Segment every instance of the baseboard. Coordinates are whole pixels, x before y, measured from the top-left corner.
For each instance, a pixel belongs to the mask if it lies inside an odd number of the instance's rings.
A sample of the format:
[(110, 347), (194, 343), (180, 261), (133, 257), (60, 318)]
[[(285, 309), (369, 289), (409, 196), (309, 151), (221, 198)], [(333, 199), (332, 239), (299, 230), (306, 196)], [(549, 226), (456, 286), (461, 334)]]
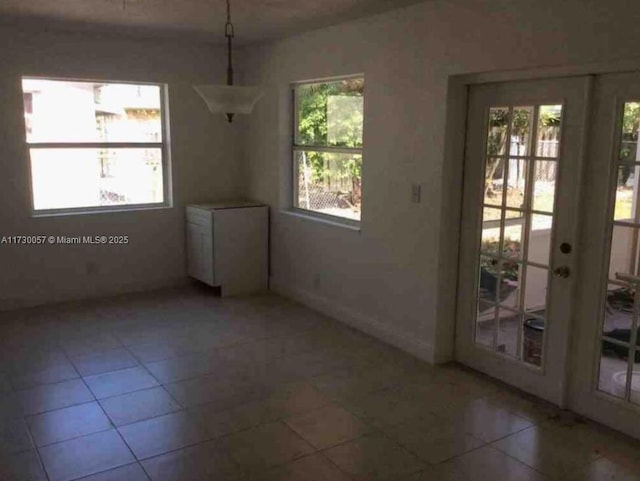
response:
[(374, 337), (422, 360), (431, 364), (434, 364), (434, 350), (432, 345), (411, 335), (394, 331), (381, 321), (347, 307), (340, 305), (324, 296), (285, 284), (272, 277), (270, 281), (270, 290), (282, 296), (296, 301)]
[(9, 311), (28, 308), (33, 308), (48, 305), (62, 304), (72, 302), (113, 297), (125, 294), (147, 292), (167, 288), (178, 288), (188, 285), (189, 278), (185, 277), (165, 279), (155, 281), (135, 282), (127, 282), (103, 288), (99, 291), (89, 293), (85, 292), (79, 292), (47, 297), (33, 298), (0, 298), (0, 311)]

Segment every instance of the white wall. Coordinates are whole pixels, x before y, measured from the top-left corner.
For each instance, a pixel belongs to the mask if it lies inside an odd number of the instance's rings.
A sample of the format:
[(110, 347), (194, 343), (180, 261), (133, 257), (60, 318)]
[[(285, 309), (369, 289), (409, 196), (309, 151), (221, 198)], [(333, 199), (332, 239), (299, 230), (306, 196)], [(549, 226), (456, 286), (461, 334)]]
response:
[[(213, 117), (192, 88), (193, 84), (220, 81), (224, 78), (224, 52), (206, 46), (172, 41), (137, 41), (108, 36), (96, 37), (85, 34), (54, 34), (0, 27), (0, 179), (0, 237), (11, 235), (128, 235), (131, 243), (126, 246), (18, 246), (0, 245), (0, 309), (179, 284), (186, 281), (184, 246), (184, 205), (192, 202), (218, 200), (237, 196), (240, 180), (235, 148), (242, 123), (228, 126), (223, 116)], [(20, 79), (22, 75), (168, 83), (173, 174), (174, 208), (144, 211), (36, 218), (31, 216), (28, 154), (24, 142), (24, 128)]]
[[(454, 320), (458, 207), (461, 165), (445, 163), (445, 146), (460, 150), (460, 142), (445, 139), (447, 106), (449, 81), (457, 74), (611, 62), (638, 58), (640, 7), (629, 1), (562, 0), (436, 0), (246, 50), (247, 81), (267, 86), (267, 94), (250, 118), (245, 145), (247, 196), (270, 203), (274, 210), (272, 229), (272, 284), (280, 290), (370, 330), (428, 359), (445, 360), (451, 355)], [(366, 78), (362, 232), (357, 232), (279, 213), (278, 209), (288, 206), (287, 186), (290, 134), (290, 99), (289, 82), (364, 72)], [(410, 189), (413, 182), (423, 185), (423, 199), (420, 205), (410, 203)]]

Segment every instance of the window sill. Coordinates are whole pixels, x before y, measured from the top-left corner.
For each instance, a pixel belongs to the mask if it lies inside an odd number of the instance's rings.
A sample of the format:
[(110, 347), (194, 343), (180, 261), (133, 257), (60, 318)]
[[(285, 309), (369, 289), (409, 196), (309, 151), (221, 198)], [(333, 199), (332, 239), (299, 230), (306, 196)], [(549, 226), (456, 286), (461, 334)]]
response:
[(361, 229), (360, 222), (345, 220), (343, 220), (337, 217), (327, 216), (320, 214), (316, 214), (310, 211), (306, 211), (295, 209), (285, 209), (280, 211), (280, 213), (287, 216), (304, 219), (329, 225), (346, 229), (352, 231), (360, 233)]
[(31, 218), (36, 218), (59, 217), (63, 216), (86, 215), (102, 214), (121, 213), (131, 212), (150, 211), (168, 210), (174, 207), (170, 205), (159, 205), (157, 206), (134, 206), (128, 207), (124, 206), (112, 208), (102, 208), (70, 210), (54, 210), (32, 211)]

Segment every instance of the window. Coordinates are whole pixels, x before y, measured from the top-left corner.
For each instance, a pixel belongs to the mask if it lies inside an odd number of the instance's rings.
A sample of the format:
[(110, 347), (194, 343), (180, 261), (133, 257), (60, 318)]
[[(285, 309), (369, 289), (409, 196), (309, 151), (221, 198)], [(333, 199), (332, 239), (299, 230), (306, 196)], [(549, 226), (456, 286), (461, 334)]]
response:
[(163, 113), (163, 86), (155, 84), (133, 84), (33, 78), (22, 78), (26, 140), (29, 149), (34, 213), (48, 213), (136, 208), (168, 205), (168, 175)]
[(295, 208), (325, 215), (338, 217), (357, 223), (361, 219), (362, 192), (364, 77), (350, 77), (326, 82), (298, 84), (294, 85), (294, 104), (293, 187), (293, 204)]

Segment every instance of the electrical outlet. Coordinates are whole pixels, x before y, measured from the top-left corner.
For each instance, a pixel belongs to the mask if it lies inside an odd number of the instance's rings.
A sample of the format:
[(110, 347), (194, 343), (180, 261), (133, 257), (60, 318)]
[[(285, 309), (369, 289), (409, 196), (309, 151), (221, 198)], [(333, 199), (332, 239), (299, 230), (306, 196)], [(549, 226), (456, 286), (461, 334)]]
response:
[(85, 270), (87, 275), (97, 275), (99, 272), (99, 268), (97, 263), (93, 262), (87, 262), (85, 266)]
[(421, 185), (419, 184), (412, 184), (411, 199), (412, 203), (420, 203), (421, 201)]

